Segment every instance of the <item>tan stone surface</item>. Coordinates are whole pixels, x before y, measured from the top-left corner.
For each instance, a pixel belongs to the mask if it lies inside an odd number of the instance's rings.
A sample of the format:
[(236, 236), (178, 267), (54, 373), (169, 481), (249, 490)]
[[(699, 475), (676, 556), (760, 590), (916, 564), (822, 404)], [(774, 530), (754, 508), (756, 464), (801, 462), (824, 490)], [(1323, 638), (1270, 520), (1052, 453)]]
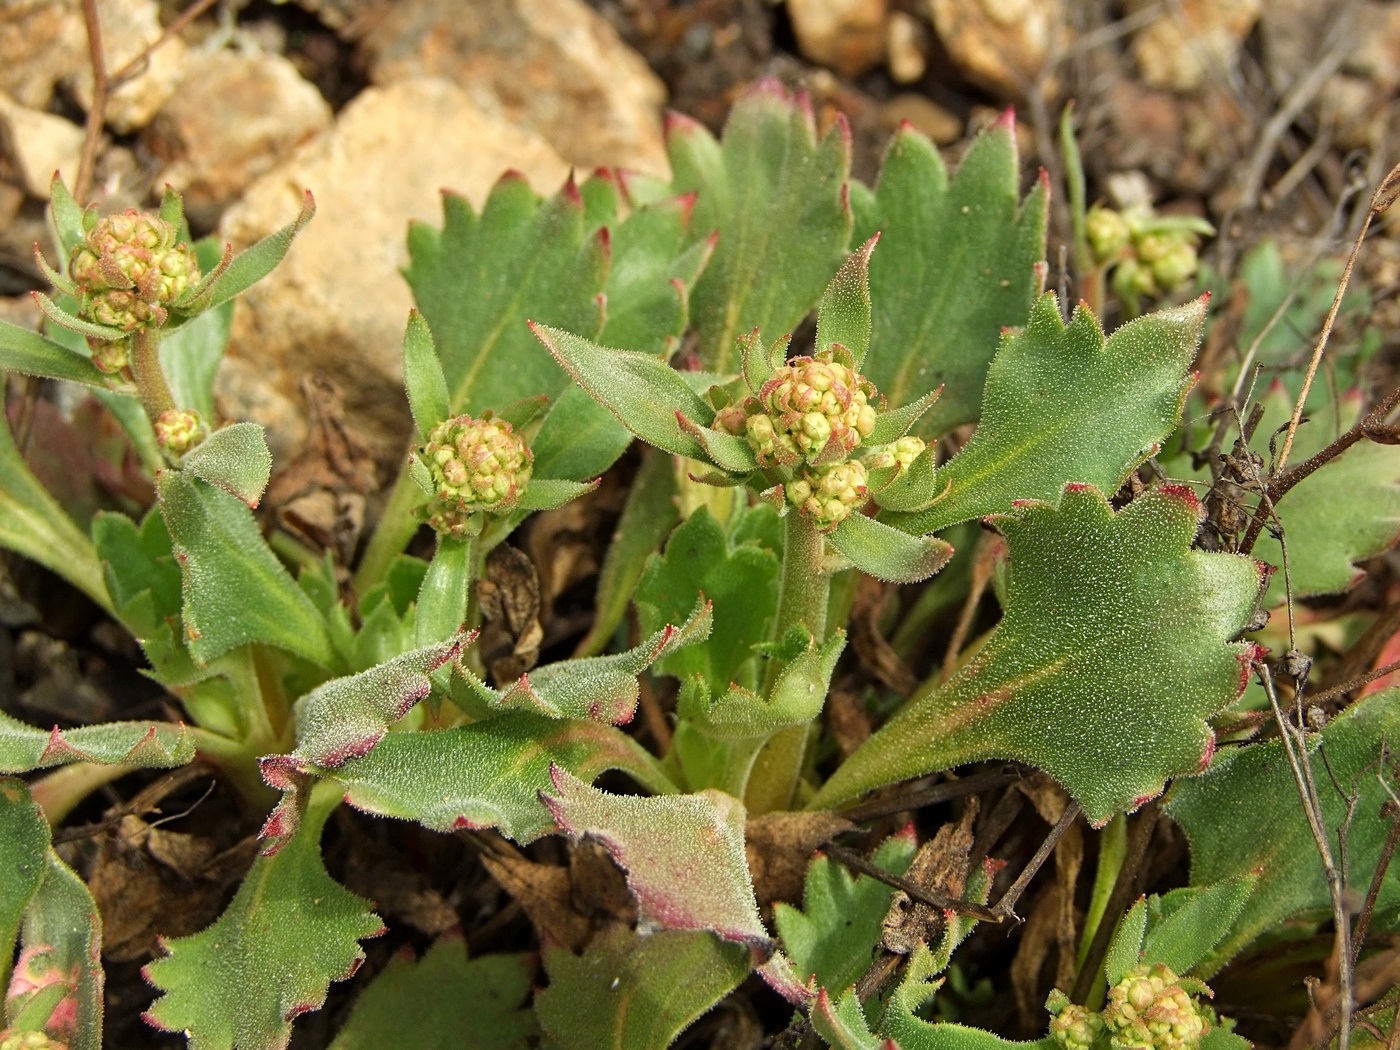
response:
[[(483, 112), (462, 89), (440, 78), (422, 78), (366, 90), (342, 111), (334, 128), (303, 146), (286, 163), (258, 180), (240, 203), (226, 211), (220, 231), (239, 248), (287, 223), (298, 212), (304, 187), (315, 193), (319, 211), (277, 272), (241, 297), (235, 315), (230, 353), (249, 362), (273, 390), (295, 405), (299, 377), (323, 369), (345, 391), (347, 408), (381, 456), (397, 456), (409, 429), (401, 380), (401, 343), (411, 296), (399, 270), (408, 261), (404, 235), (410, 219), (441, 224), (440, 189), (461, 191), (479, 207), (503, 169), (516, 168), (543, 194), (557, 190), (569, 167), (542, 139)], [(276, 398), (258, 401), (220, 381), (231, 408), (274, 429), (274, 442), (292, 445), (301, 420), (280, 418)]]
[(1067, 44), (1067, 24), (1063, 0), (928, 0), (931, 17), (938, 37), (961, 72), (973, 82), (996, 92), (1005, 99), (1023, 98), (1027, 88), (1048, 72), (1047, 66)]
[(78, 0), (0, 0), (0, 90), (27, 107), (41, 110), (49, 104), (56, 83), (78, 70), (87, 61), (86, 40)]
[[(151, 53), (140, 74), (122, 85), (110, 95), (106, 112), (106, 124), (122, 134), (143, 128), (175, 90), (185, 71), (189, 51), (177, 36), (168, 40)], [(162, 34), (157, 0), (103, 0), (98, 5), (106, 67), (110, 75), (115, 73)], [(93, 86), (90, 65), (84, 60), (65, 80), (84, 108), (91, 106)], [(84, 33), (82, 54), (86, 56), (86, 37)]]
[(77, 173), (84, 138), (83, 129), (61, 117), (23, 106), (0, 94), (0, 148), (18, 183), (33, 197), (48, 200), (53, 173), (60, 171), (70, 186)]
[(1237, 67), (1240, 49), (1260, 15), (1262, 0), (1178, 0), (1165, 8), (1160, 16), (1135, 35), (1132, 50), (1142, 80), (1150, 87), (1186, 93), (1196, 91), (1207, 78), (1228, 79)]
[(582, 168), (618, 165), (658, 174), (668, 171), (660, 122), (665, 99), (664, 85), (600, 15), (578, 0), (397, 0), (364, 24), (360, 52), (373, 81), (381, 85), (420, 75), (444, 76), (469, 92), (482, 109), (497, 108), (506, 121), (540, 134), (564, 159)]
[(884, 58), (889, 14), (887, 0), (787, 0), (787, 8), (801, 53), (812, 61), (828, 67), (843, 77), (854, 77), (877, 66)]

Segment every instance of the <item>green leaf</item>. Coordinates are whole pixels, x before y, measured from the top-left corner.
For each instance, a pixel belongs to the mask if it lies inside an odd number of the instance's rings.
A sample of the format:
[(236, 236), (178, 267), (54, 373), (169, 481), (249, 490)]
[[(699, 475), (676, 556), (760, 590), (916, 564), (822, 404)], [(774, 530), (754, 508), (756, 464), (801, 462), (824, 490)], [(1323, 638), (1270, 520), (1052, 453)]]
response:
[(732, 741), (762, 739), (786, 727), (810, 723), (820, 715), (836, 663), (845, 647), (846, 633), (838, 629), (825, 643), (819, 644), (809, 634), (806, 646), (788, 661), (772, 686), (766, 699), (739, 685), (731, 685), (726, 692), (712, 699), (702, 680), (694, 679), (687, 681), (678, 704), (678, 713), (717, 739)]
[(658, 671), (681, 678), (699, 674), (713, 691), (723, 690), (730, 682), (744, 682), (753, 687), (756, 677), (752, 670), (753, 646), (766, 640), (776, 612), (779, 561), (775, 554), (752, 543), (732, 547), (719, 524), (703, 506), (689, 517), (671, 534), (662, 555), (652, 554), (636, 586), (635, 597), (641, 629), (650, 632), (680, 617), (700, 595), (713, 604), (715, 628), (706, 642), (673, 654), (657, 665)]
[(7, 422), (0, 417), (0, 546), (13, 551), (49, 569), (81, 590), (103, 609), (112, 611), (112, 601), (104, 584), (102, 569), (91, 543), (32, 473), (15, 444)]
[(411, 708), (431, 691), (430, 672), (458, 658), (469, 637), (461, 634), (451, 640), (417, 648), (359, 673), (326, 682), (297, 700), (294, 707), (298, 743), (293, 755), (311, 764), (331, 768), (368, 753), (381, 741), (393, 723), (403, 718)]
[(739, 370), (735, 339), (757, 327), (769, 337), (792, 330), (817, 301), (841, 262), (851, 234), (851, 215), (844, 196), (850, 161), (849, 129), (841, 118), (819, 143), (807, 96), (792, 97), (776, 80), (763, 80), (733, 107), (720, 144), (698, 122), (669, 113), (666, 130), (674, 193), (697, 193), (691, 228), (701, 235), (718, 230), (719, 237), (714, 256), (694, 290), (692, 310), (701, 339), (699, 353), (704, 369), (728, 375)]
[[(652, 555), (672, 531), (678, 517), (675, 474), (670, 456), (647, 450), (630, 490), (619, 521), (606, 554), (599, 578), (593, 625), (576, 650), (576, 656), (596, 655), (606, 647), (625, 617), (629, 605)], [(726, 615), (722, 611), (720, 623), (724, 625)]]
[[(785, 951), (803, 983), (813, 978), (820, 987), (842, 990), (854, 984), (869, 967), (895, 890), (871, 876), (853, 875), (843, 866), (818, 853), (808, 866), (801, 910), (781, 901), (774, 905), (773, 920)], [(870, 858), (875, 865), (896, 876), (905, 874), (919, 846), (912, 826), (887, 838)]]
[[(1258, 884), (1218, 945), (1196, 971), (1207, 978), (1260, 935), (1290, 920), (1319, 921), (1330, 917), (1330, 900), (1323, 869), (1281, 740), (1224, 749), (1206, 775), (1177, 783), (1164, 808), (1185, 832), (1191, 851), (1191, 885), (1212, 886), (1257, 872)], [(1400, 689), (1391, 689), (1360, 699), (1332, 721), (1321, 735), (1312, 735), (1309, 750), (1320, 795), (1325, 826), (1333, 836), (1346, 820), (1347, 804), (1341, 792), (1357, 792), (1356, 816), (1347, 835), (1347, 873), (1355, 886), (1367, 885), (1380, 857), (1388, 825), (1376, 816), (1388, 796), (1375, 763), (1386, 743), (1400, 737)], [(1400, 907), (1400, 871), (1390, 866), (1375, 906), (1378, 916)]]
[(173, 470), (157, 478), (157, 494), (182, 572), (185, 633), (193, 659), (204, 664), (245, 643), (260, 642), (282, 648), (322, 666), (334, 666), (335, 656), (324, 619), (267, 546), (249, 508), (234, 496)]
[(869, 287), (869, 267), (871, 255), (879, 238), (877, 233), (848, 257), (824, 291), (818, 310), (816, 344), (817, 353), (829, 352), (834, 344), (841, 344), (852, 356), (854, 370), (860, 371), (869, 346), (871, 327), (871, 303)]
[(1242, 690), (1257, 650), (1250, 644), (1230, 642), (1249, 621), (1261, 583), (1260, 568), (1248, 557), (1191, 550), (1201, 510), (1190, 490), (1172, 486), (1149, 492), (1115, 514), (1101, 493), (1089, 485), (1066, 485), (1059, 508), (1031, 502), (996, 520), (1009, 548), (1004, 617), (985, 644), (945, 682), (931, 681), (844, 763), (810, 805), (825, 809), (879, 786), (978, 759), (997, 757), (1029, 762), (1053, 775), (1081, 804), (1096, 824), (1161, 792), (1166, 778), (1200, 770), (1209, 759), (1215, 741), (1205, 719), (1233, 701)]
[(195, 746), (184, 725), (161, 722), (112, 722), (60, 731), (56, 725), (49, 731), (37, 729), (0, 712), (0, 773), (20, 773), (78, 762), (137, 766), (145, 768), (170, 768), (188, 763), (194, 758)]
[(43, 813), (33, 800), (24, 782), (16, 779), (0, 778), (0, 989), (6, 986), (13, 957), (13, 949), (24, 911), (43, 878), (46, 854), (50, 843), (49, 829)]
[(426, 440), (431, 429), (452, 416), (447, 383), (430, 330), (421, 313), (411, 309), (403, 342), (403, 353), (405, 385), (411, 411), (420, 440)]
[(543, 955), (550, 985), (536, 998), (536, 1013), (542, 1026), (557, 1047), (609, 1047), (618, 1050), (666, 1050), (683, 1030), (738, 985), (750, 970), (749, 954), (741, 946), (727, 943), (705, 932), (664, 931), (643, 935), (616, 928), (593, 940), (582, 958), (560, 947), (547, 947)]
[(480, 413), (530, 396), (558, 394), (567, 383), (531, 336), (524, 323), (528, 320), (595, 335), (602, 321), (597, 298), (603, 291), (609, 263), (606, 237), (588, 233), (582, 201), (572, 180), (549, 201), (542, 201), (518, 173), (509, 172), (496, 184), (479, 216), (464, 197), (444, 193), (444, 227), (440, 230), (416, 222), (409, 230), (410, 265), (404, 270), (419, 308), (433, 335), (448, 388), (451, 413)]
[[(147, 513), (140, 526), (124, 515), (116, 512), (99, 512), (92, 521), (93, 544), (102, 565), (111, 599), (122, 622), (142, 641), (170, 618), (178, 618), (181, 610), (181, 580), (179, 567), (175, 560), (170, 537), (159, 510), (153, 509)], [(143, 614), (137, 615), (137, 603), (143, 594), (150, 594), (149, 604), (142, 606)]]
[[(509, 713), (453, 729), (389, 734), (366, 756), (349, 760), (334, 770), (309, 770), (337, 782), (351, 806), (373, 814), (417, 821), (430, 829), (447, 832), (467, 828), (495, 828), (522, 844), (556, 831), (554, 821), (537, 796), (551, 785), (549, 770), (555, 764), (590, 780), (608, 769), (621, 769), (651, 791), (676, 791), (656, 762), (637, 742), (610, 726), (583, 720), (562, 721), (528, 713)], [(283, 775), (286, 766), (263, 759), (264, 779), (290, 793), (279, 809), (285, 819), (268, 833), (274, 840), (298, 805), (296, 794), (305, 785)]]
[(873, 197), (873, 215), (856, 230), (860, 239), (880, 231), (881, 244), (869, 263), (873, 319), (871, 345), (863, 370), (894, 408), (906, 405), (944, 384), (945, 394), (915, 428), (918, 435), (930, 438), (978, 418), (984, 380), (1004, 327), (1024, 324), (1039, 282), (1034, 265), (1044, 258), (1048, 186), (1042, 180), (1018, 206), (1018, 164), (1013, 130), (1004, 120), (974, 140), (951, 183), (937, 150), (927, 138), (907, 125), (896, 134), (886, 154)]
[[(72, 1050), (100, 1050), (102, 1043), (104, 973), (101, 966), (102, 923), (98, 910), (85, 884), (49, 847), (43, 856), (43, 876), (24, 913), (20, 942), (22, 948), (9, 989), (6, 1005), (6, 1020), (18, 1031), (43, 1031)], [(18, 989), (31, 983), (42, 987), (27, 993)]]
[(423, 577), (417, 597), (414, 625), (416, 643), (420, 645), (431, 645), (453, 637), (462, 630), (467, 618), (469, 597), (472, 585), (473, 549), (477, 541), (472, 538), (438, 534), (434, 556)]
[(1145, 935), (1147, 919), (1147, 906), (1145, 900), (1139, 900), (1125, 915), (1114, 935), (1105, 958), (1105, 971), (1109, 987), (1117, 985), (1133, 967), (1137, 966), (1141, 960), (1143, 939)]
[[(1295, 598), (1340, 592), (1353, 586), (1364, 576), (1355, 564), (1387, 551), (1396, 542), (1400, 522), (1400, 446), (1378, 444), (1363, 440), (1289, 490), (1275, 505), (1287, 545), (1289, 576)], [(1307, 412), (1307, 422), (1299, 427), (1290, 456), (1289, 465), (1304, 463), (1357, 421), (1363, 406), (1358, 392), (1350, 392), (1338, 401), (1328, 395)], [(1290, 419), (1294, 402), (1281, 387), (1273, 387), (1263, 401), (1267, 411), (1255, 433), (1255, 443), (1268, 462), (1267, 445), (1270, 436)], [(1272, 605), (1283, 602), (1286, 593), (1280, 542), (1266, 531), (1259, 536), (1252, 554), (1281, 569), (1270, 580), (1267, 602)]]
[(536, 965), (527, 954), (490, 955), (468, 960), (466, 943), (460, 933), (449, 932), (440, 937), (420, 960), (414, 961), (410, 952), (397, 953), (375, 979), (356, 999), (353, 1011), (329, 1050), (378, 1050), (397, 1045), (422, 1050), (522, 1050), (537, 1045), (537, 1021), (526, 1006)]
[(1116, 491), (1128, 473), (1152, 454), (1177, 424), (1184, 397), (1192, 382), (1188, 373), (1199, 339), (1205, 309), (1203, 300), (1140, 318), (1121, 327), (1106, 342), (1097, 320), (1085, 306), (1077, 307), (1068, 327), (1062, 322), (1054, 294), (1048, 293), (1037, 300), (1025, 331), (1007, 336), (989, 371), (979, 427), (960, 454), (939, 469), (928, 507), (914, 514), (889, 516), (890, 523), (913, 533), (936, 531), (959, 522), (1006, 510), (1018, 499), (1052, 500), (1066, 481), (1086, 482), (1109, 492)]
[(662, 450), (698, 459), (708, 459), (704, 445), (678, 423), (678, 415), (706, 427), (713, 420), (714, 410), (662, 359), (645, 353), (608, 349), (577, 335), (531, 322), (530, 328), (583, 390), (611, 412), (631, 433)]
[(66, 258), (76, 246), (82, 242), (85, 236), (84, 223), (84, 211), (56, 172), (50, 187), (49, 219), (62, 255)]
[(337, 790), (316, 791), (301, 829), (275, 857), (258, 857), (226, 911), (212, 926), (192, 936), (166, 941), (167, 955), (146, 966), (145, 977), (163, 993), (144, 1016), (161, 1030), (186, 1033), (191, 1050), (273, 1050), (287, 1046), (293, 1018), (323, 1006), (330, 982), (349, 978), (365, 958), (358, 941), (381, 934), (385, 927), (366, 902), (331, 879), (320, 860), (320, 837), (326, 819), (339, 802)]
[(71, 381), (105, 389), (114, 378), (98, 370), (89, 359), (32, 331), (5, 321), (0, 321), (0, 369), (28, 375)]
[(637, 646), (621, 654), (563, 661), (530, 671), (504, 691), (491, 689), (469, 672), (463, 672), (472, 691), (492, 709), (534, 711), (555, 719), (583, 718), (615, 725), (627, 724), (635, 714), (641, 690), (637, 678), (644, 670), (678, 650), (701, 643), (709, 636), (713, 620), (711, 605), (702, 599), (680, 625), (666, 623)]
[(282, 261), (298, 233), (308, 224), (315, 213), (314, 198), (309, 190), (304, 195), (303, 204), (296, 218), (288, 224), (236, 255), (222, 272), (211, 271), (212, 278), (204, 288), (192, 297), (192, 307), (202, 313), (228, 302), (265, 277)]
[(532, 477), (520, 496), (517, 509), (524, 512), (556, 509), (592, 491), (597, 488), (597, 480), (588, 483), (559, 479)]
[(553, 792), (540, 795), (562, 830), (576, 839), (586, 835), (600, 842), (627, 874), (628, 885), (637, 899), (642, 920), (673, 929), (712, 931), (727, 940), (738, 941), (766, 954), (772, 944), (758, 913), (744, 847), (744, 803), (720, 791), (708, 790), (694, 794), (648, 797), (615, 795), (595, 788), (557, 765), (551, 769)]
[(1193, 969), (1224, 938), (1256, 889), (1257, 877), (1251, 872), (1211, 886), (1194, 886), (1177, 889), (1159, 898), (1155, 895), (1147, 901), (1151, 918), (1142, 947), (1142, 962), (1149, 964), (1163, 963), (1175, 973), (1184, 974)]
[(270, 478), (272, 465), (272, 456), (265, 439), (263, 427), (253, 422), (232, 423), (214, 432), (185, 456), (180, 463), (183, 470), (235, 496), (250, 507), (256, 508)]
[(915, 536), (858, 513), (845, 518), (827, 538), (829, 544), (853, 565), (869, 575), (888, 582), (911, 583), (922, 581), (938, 572), (952, 556), (953, 548), (946, 542), (931, 535)]
[(814, 1029), (831, 1046), (840, 1050), (887, 1050), (892, 1044), (877, 1037), (871, 1033), (860, 1001), (855, 994), (854, 988), (847, 988), (834, 1005), (826, 988), (822, 986), (810, 1008), (810, 1019)]
[(81, 335), (104, 341), (116, 341), (124, 339), (129, 335), (125, 330), (94, 323), (77, 316), (46, 295), (35, 291), (33, 298), (43, 314), (53, 323)]

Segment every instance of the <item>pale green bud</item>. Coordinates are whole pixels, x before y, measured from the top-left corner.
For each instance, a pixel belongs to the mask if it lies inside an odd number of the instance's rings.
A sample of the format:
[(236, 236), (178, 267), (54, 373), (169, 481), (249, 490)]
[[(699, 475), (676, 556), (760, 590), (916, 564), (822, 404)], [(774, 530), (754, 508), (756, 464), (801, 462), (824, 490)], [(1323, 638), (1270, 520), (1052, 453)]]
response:
[(433, 428), (419, 454), (432, 480), (434, 494), (426, 509), (429, 523), (439, 532), (460, 535), (468, 530), (471, 516), (478, 511), (504, 513), (513, 509), (530, 478), (533, 458), (531, 451), (508, 422), (491, 417), (489, 413), (478, 420), (465, 415), (450, 419)]
[(845, 461), (824, 467), (806, 470), (785, 486), (788, 502), (813, 519), (822, 531), (829, 531), (865, 503), (867, 496), (867, 473), (864, 464), (859, 461)]
[(812, 461), (832, 447), (841, 455), (849, 455), (874, 428), (876, 413), (870, 401), (875, 395), (873, 384), (851, 369), (827, 358), (798, 357), (775, 371), (758, 392), (757, 402), (767, 429), (757, 433), (754, 428), (755, 416), (750, 416), (748, 434), (759, 461), (765, 465), (791, 465), (801, 459)]
[(1095, 206), (1087, 212), (1085, 219), (1085, 235), (1096, 261), (1102, 264), (1118, 256), (1128, 244), (1131, 236), (1130, 226), (1120, 213), (1114, 210)]
[(1195, 275), (1198, 265), (1197, 252), (1188, 243), (1178, 243), (1152, 264), (1152, 273), (1156, 283), (1165, 289), (1172, 290), (1187, 282)]
[(171, 409), (160, 413), (153, 425), (158, 445), (173, 456), (183, 455), (202, 441), (207, 434), (207, 429), (198, 413), (191, 410)]
[(1150, 967), (1143, 965), (1134, 968), (1111, 990), (1102, 1016), (1112, 1050), (1196, 1050), (1207, 1028), (1204, 1012), (1182, 985), (1189, 983), (1208, 993), (1207, 989), (1195, 982), (1184, 982), (1166, 966), (1159, 963)]

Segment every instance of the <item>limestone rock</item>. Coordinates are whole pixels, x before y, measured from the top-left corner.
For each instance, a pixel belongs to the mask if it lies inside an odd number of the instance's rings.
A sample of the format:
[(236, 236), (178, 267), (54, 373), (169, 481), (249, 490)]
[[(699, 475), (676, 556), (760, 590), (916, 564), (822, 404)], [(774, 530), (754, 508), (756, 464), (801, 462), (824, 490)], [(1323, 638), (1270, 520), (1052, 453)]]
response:
[(826, 66), (845, 78), (854, 77), (877, 66), (884, 59), (887, 30), (888, 8), (887, 0), (787, 0), (787, 8), (801, 53), (811, 61)]
[(601, 16), (581, 0), (452, 0), (398, 0), (365, 22), (359, 51), (374, 84), (387, 84), (422, 75), (446, 77), (467, 91), (481, 109), (495, 108), (506, 121), (539, 134), (568, 162), (583, 168), (618, 165), (661, 175), (668, 171), (660, 118), (665, 99), (665, 86)]
[(957, 66), (968, 79), (1007, 98), (1022, 98), (1027, 88), (1049, 72), (1047, 67), (1067, 45), (1067, 23), (1063, 0), (928, 0), (930, 13), (939, 38)]
[(27, 108), (0, 94), (0, 149), (17, 182), (30, 196), (48, 200), (51, 181), (56, 170), (60, 171), (70, 186), (77, 173), (84, 137), (83, 129), (62, 117)]
[[(109, 95), (105, 122), (117, 132), (125, 134), (143, 128), (172, 94), (183, 76), (188, 56), (186, 46), (178, 37), (168, 40), (150, 54), (142, 72)], [(103, 0), (97, 6), (102, 32), (105, 61), (108, 73), (115, 73), (162, 35), (157, 0)], [(93, 86), (90, 67), (85, 62), (66, 77), (66, 82), (84, 109), (91, 105)]]
[[(306, 187), (315, 194), (319, 211), (277, 271), (238, 300), (230, 352), (248, 361), (273, 391), (298, 404), (297, 383), (302, 375), (323, 370), (343, 389), (349, 413), (382, 459), (397, 458), (410, 431), (401, 380), (401, 346), (411, 295), (399, 271), (407, 261), (405, 234), (410, 219), (441, 224), (440, 189), (451, 187), (479, 206), (502, 171), (515, 167), (542, 193), (553, 193), (567, 176), (568, 166), (542, 138), (485, 114), (462, 89), (441, 78), (418, 78), (364, 91), (341, 112), (335, 127), (302, 146), (287, 162), (256, 181), (241, 201), (224, 213), (220, 232), (240, 248), (288, 222), (296, 214)], [(242, 391), (221, 377), (219, 389), (234, 414), (268, 425), (285, 448), (297, 441), (280, 409), (259, 419), (259, 409), (279, 406), (271, 396), (259, 402), (251, 398), (244, 373)]]
[(928, 34), (923, 23), (912, 15), (903, 11), (893, 11), (889, 18), (886, 47), (888, 68), (893, 79), (899, 84), (912, 84), (922, 79), (927, 68), (928, 50)]
[(187, 211), (200, 225), (213, 225), (219, 213), (258, 177), (282, 162), (298, 146), (331, 126), (331, 109), (315, 88), (301, 77), (290, 61), (275, 54), (248, 55), (223, 51), (199, 56), (143, 137), (146, 147), (167, 164), (155, 182), (167, 182), (184, 195)]
[(0, 89), (24, 106), (42, 111), (51, 101), (55, 84), (79, 70), (87, 61), (86, 36), (78, 0), (3, 0), (0, 4)]
[(949, 145), (959, 140), (963, 133), (963, 122), (958, 116), (925, 96), (913, 93), (905, 93), (893, 97), (881, 107), (880, 115), (883, 123), (891, 129), (897, 128), (906, 121), (939, 145)]
[(1163, 8), (1162, 14), (1135, 35), (1132, 50), (1142, 79), (1149, 87), (1190, 93), (1198, 89), (1206, 78), (1227, 76), (1236, 67), (1241, 47), (1259, 17), (1262, 0), (1181, 0)]

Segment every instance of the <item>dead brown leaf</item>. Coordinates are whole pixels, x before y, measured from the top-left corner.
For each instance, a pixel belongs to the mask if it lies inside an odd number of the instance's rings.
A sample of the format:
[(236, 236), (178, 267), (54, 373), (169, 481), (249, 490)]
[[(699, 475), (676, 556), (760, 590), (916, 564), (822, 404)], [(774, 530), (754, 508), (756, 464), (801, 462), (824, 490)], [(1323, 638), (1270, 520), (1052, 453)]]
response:
[[(960, 899), (965, 889), (971, 849), (974, 841), (973, 828), (980, 806), (978, 798), (971, 797), (960, 822), (943, 825), (933, 838), (921, 846), (904, 877), (929, 893)], [(895, 891), (883, 925), (882, 946), (888, 951), (903, 955), (913, 952), (919, 943), (933, 943), (941, 932), (945, 919), (943, 911), (912, 899), (902, 891)]]
[(749, 819), (746, 824), (745, 841), (747, 860), (759, 905), (763, 906), (778, 900), (799, 903), (802, 899), (807, 868), (813, 852), (837, 835), (855, 829), (855, 825), (839, 815), (828, 812), (775, 812)]
[(483, 622), (478, 648), (494, 683), (499, 686), (514, 681), (536, 665), (544, 634), (540, 622), (540, 585), (533, 562), (520, 550), (502, 543), (490, 552), (486, 560), (486, 577), (478, 581), (476, 591)]

